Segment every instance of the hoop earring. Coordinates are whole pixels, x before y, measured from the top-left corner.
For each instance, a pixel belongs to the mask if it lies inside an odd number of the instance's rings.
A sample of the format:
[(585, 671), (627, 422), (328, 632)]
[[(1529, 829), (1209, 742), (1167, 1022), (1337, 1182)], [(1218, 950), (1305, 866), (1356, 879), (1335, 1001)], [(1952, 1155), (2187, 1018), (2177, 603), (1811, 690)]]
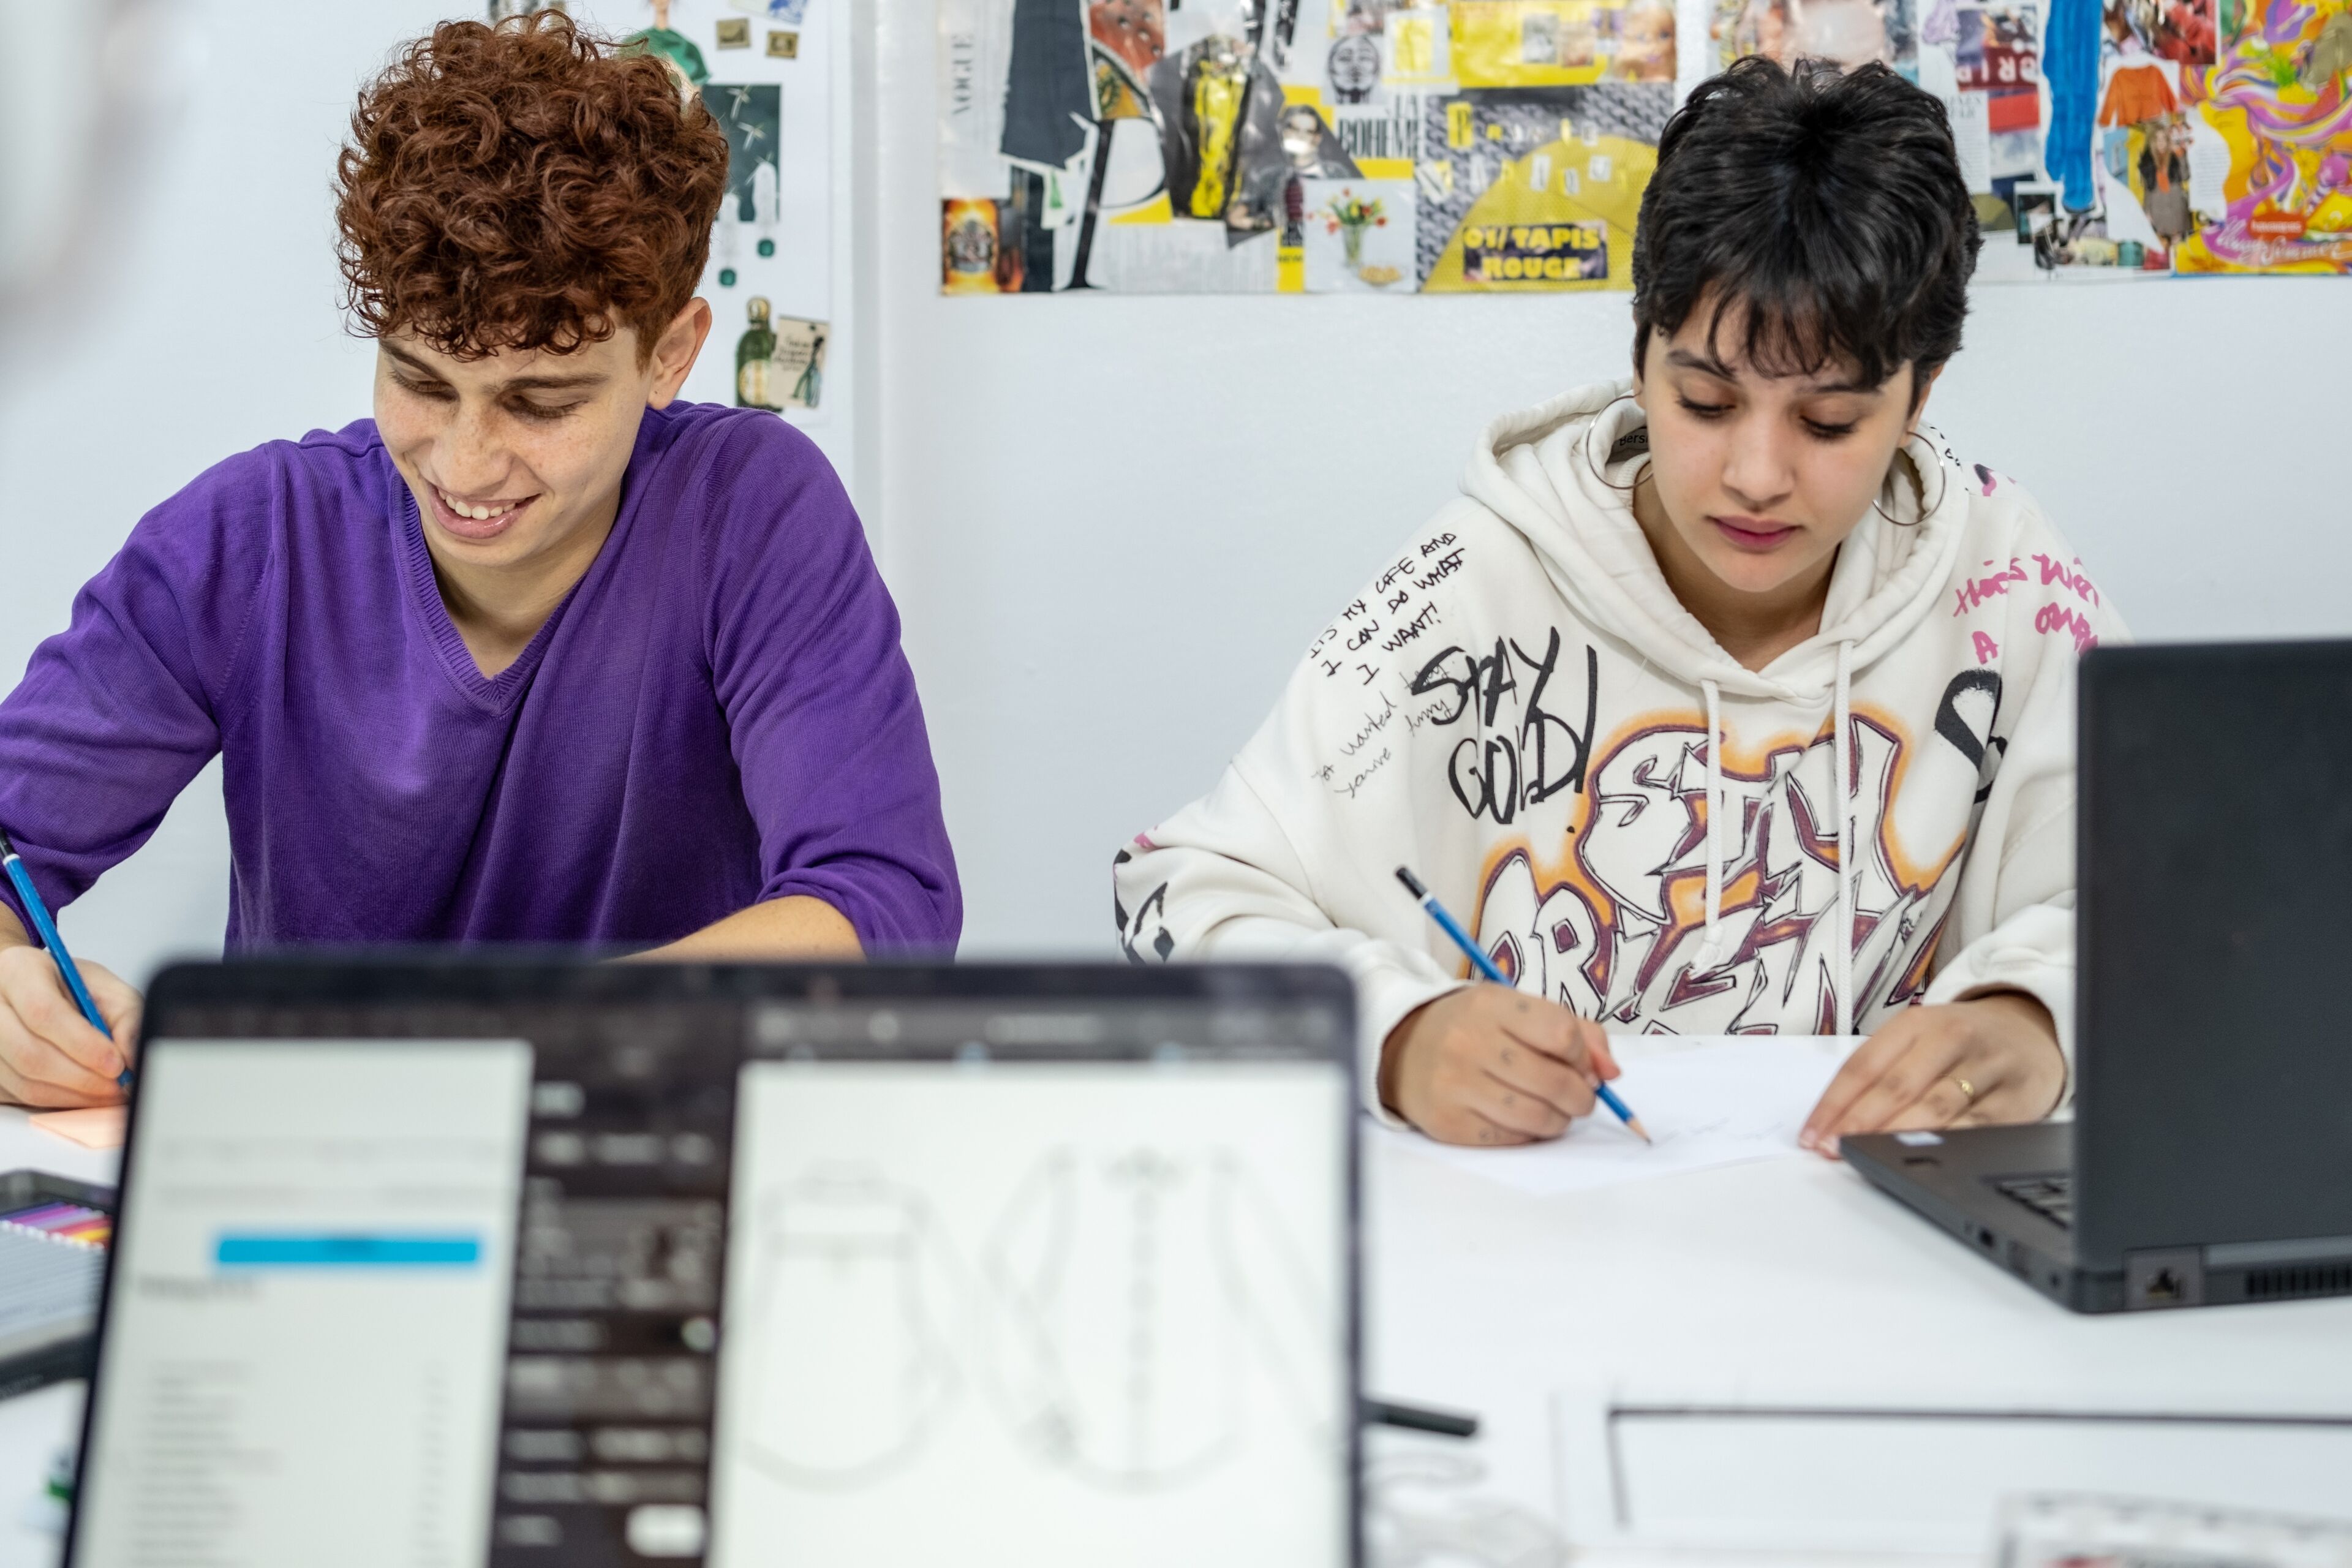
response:
[(1916, 527), (1941, 505), (1948, 490), (1949, 475), (1940, 463), (1932, 464), (1944, 477), (1933, 506), (1925, 504), (1924, 484), (1919, 481), (1919, 463), (1910, 455), (1907, 443), (1897, 455), (1910, 462), (1914, 487), (1923, 504), (1919, 517), (1906, 522), (1892, 514), (1874, 498), (1872, 507), (1894, 527)]
[(1630, 496), (1639, 486), (1642, 478), (1639, 472), (1631, 483), (1621, 485), (1607, 479), (1600, 466), (1593, 461), (1590, 448), (1591, 434), (1605, 419), (1610, 411), (1619, 404), (1633, 400), (1635, 395), (1629, 393), (1615, 397), (1601, 410), (1596, 412), (1580, 441), (1580, 450), (1589, 472), (1604, 488)]

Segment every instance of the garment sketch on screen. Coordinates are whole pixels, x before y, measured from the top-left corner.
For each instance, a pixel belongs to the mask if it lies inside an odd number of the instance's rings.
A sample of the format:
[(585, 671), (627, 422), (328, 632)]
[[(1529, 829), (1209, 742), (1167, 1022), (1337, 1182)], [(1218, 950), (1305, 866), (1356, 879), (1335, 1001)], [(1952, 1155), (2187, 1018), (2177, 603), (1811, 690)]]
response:
[(963, 1385), (959, 1342), (963, 1308), (975, 1292), (925, 1198), (864, 1166), (818, 1166), (761, 1197), (753, 1267), (751, 1373), (745, 1425), (747, 1455), (762, 1471), (784, 1484), (809, 1489), (853, 1489), (883, 1479), (913, 1459), (960, 1395)]
[(992, 1392), (1017, 1437), (1033, 1455), (1092, 1485), (1113, 1490), (1160, 1490), (1188, 1485), (1238, 1457), (1262, 1420), (1322, 1447), (1338, 1428), (1331, 1391), (1304, 1373), (1339, 1342), (1330, 1289), (1318, 1288), (1265, 1195), (1230, 1149), (1169, 1150), (1133, 1145), (1111, 1149), (1057, 1148), (1020, 1186), (982, 1256), (981, 1272), (993, 1297), (990, 1338)]

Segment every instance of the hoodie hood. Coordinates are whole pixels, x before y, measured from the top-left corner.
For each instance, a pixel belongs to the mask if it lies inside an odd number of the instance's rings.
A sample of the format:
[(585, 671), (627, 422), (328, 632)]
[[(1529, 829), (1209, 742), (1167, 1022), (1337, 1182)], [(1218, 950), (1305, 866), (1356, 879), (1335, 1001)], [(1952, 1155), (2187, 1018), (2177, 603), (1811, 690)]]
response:
[(1587, 622), (1622, 640), (1664, 671), (1696, 686), (1736, 696), (1808, 703), (1830, 695), (1842, 667), (1859, 672), (1902, 641), (1937, 602), (1962, 543), (1969, 498), (1937, 434), (1923, 424), (1903, 448), (1928, 493), (1926, 512), (1909, 484), (1892, 483), (1879, 500), (1897, 521), (1873, 509), (1839, 548), (1820, 632), (1759, 671), (1748, 670), (1724, 651), (1668, 587), (1631, 507), (1633, 486), (1648, 459), (1646, 415), (1632, 401), (1632, 382), (1592, 384), (1496, 420), (1483, 433), (1462, 480), (1462, 491), (1527, 538), (1555, 588)]

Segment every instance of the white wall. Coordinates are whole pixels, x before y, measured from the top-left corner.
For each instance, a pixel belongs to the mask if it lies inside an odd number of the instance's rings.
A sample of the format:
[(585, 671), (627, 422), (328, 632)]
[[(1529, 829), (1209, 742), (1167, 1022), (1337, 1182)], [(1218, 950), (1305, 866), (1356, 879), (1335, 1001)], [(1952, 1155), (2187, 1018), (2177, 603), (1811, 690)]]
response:
[[(858, 154), (873, 195), (859, 278), (880, 301), (863, 406), (858, 489), (907, 621), (968, 893), (967, 952), (1111, 949), (1107, 863), (1117, 844), (1202, 791), (1261, 716), (1305, 641), (1388, 550), (1448, 494), (1471, 439), (1489, 416), (1626, 365), (1629, 319), (1623, 300), (937, 298), (931, 13), (928, 0), (814, 0), (872, 7), (871, 79)], [(468, 7), (406, 0), (357, 9), (215, 0), (195, 5), (212, 63), (144, 197), (147, 219), (69, 351), (0, 403), (0, 664), (9, 679), (141, 512), (225, 452), (366, 414), (368, 357), (335, 317), (327, 174), (352, 91), (394, 37)], [(2284, 279), (1988, 288), (1931, 411), (1965, 452), (2031, 485), (2144, 637), (2352, 634), (2352, 516), (2331, 462), (2345, 407), (2332, 369), (2352, 358), (2352, 284)], [(138, 973), (163, 951), (216, 946), (226, 898), (217, 789), (207, 780), (145, 850), (68, 916), (68, 938), (92, 956)]]

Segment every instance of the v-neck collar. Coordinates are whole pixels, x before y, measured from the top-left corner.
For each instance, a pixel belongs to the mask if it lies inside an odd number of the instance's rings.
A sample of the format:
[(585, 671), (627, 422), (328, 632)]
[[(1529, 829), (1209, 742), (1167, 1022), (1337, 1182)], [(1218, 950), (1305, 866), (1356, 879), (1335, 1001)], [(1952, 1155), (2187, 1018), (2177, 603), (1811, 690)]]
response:
[[(386, 453), (385, 463), (402, 502), (400, 514), (405, 569), (411, 598), (446, 674), (462, 698), (488, 712), (498, 713), (509, 710), (528, 686), (574, 598), (604, 568), (628, 521), (632, 489), (625, 473), (614, 522), (588, 569), (566, 593), (513, 662), (494, 676), (485, 676), (449, 613), (440, 589), (415, 497)], [(630, 468), (635, 468), (637, 454), (633, 452)]]

